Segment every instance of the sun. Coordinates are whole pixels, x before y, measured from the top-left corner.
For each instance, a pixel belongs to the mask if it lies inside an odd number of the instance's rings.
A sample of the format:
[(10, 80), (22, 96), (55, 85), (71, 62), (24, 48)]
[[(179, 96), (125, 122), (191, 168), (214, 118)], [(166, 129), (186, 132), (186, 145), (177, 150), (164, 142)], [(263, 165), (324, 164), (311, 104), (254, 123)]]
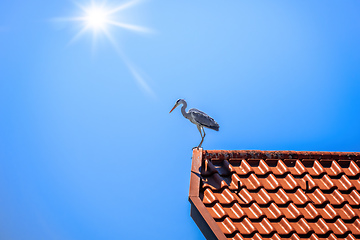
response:
[(155, 94), (135, 66), (125, 55), (123, 51), (119, 46), (113, 33), (116, 29), (127, 30), (132, 32), (147, 33), (153, 33), (153, 31), (144, 27), (124, 22), (124, 17), (122, 16), (123, 21), (119, 21), (119, 14), (123, 11), (138, 4), (142, 0), (133, 0), (114, 7), (106, 6), (107, 0), (90, 0), (86, 6), (78, 4), (76, 4), (82, 11), (78, 16), (66, 18), (58, 18), (53, 20), (58, 21), (64, 21), (78, 23), (79, 29), (80, 29), (70, 41), (69, 44), (73, 43), (76, 41), (87, 32), (92, 32), (93, 42), (93, 51), (95, 48), (97, 38), (101, 35), (105, 36), (115, 49), (129, 70), (133, 77), (141, 88), (154, 97)]
[(89, 27), (94, 29), (95, 30), (104, 29), (110, 20), (108, 16), (109, 15), (107, 11), (103, 8), (94, 6), (86, 10), (85, 8), (85, 11), (86, 15), (84, 16), (84, 20), (88, 26)]
[(69, 43), (72, 43), (79, 39), (83, 34), (89, 31), (94, 31), (94, 43), (97, 36), (102, 33), (115, 47), (116, 43), (110, 31), (110, 30), (110, 26), (124, 29), (125, 30), (129, 30), (134, 32), (149, 33), (152, 31), (144, 27), (139, 26), (116, 20), (120, 12), (125, 10), (130, 7), (134, 6), (140, 2), (139, 0), (134, 0), (127, 2), (115, 7), (110, 7), (105, 5), (104, 2), (100, 3), (93, 0), (86, 6), (78, 4), (76, 5), (82, 10), (79, 16), (67, 18), (55, 19), (59, 21), (64, 21), (79, 22), (81, 27), (79, 31), (73, 38)]

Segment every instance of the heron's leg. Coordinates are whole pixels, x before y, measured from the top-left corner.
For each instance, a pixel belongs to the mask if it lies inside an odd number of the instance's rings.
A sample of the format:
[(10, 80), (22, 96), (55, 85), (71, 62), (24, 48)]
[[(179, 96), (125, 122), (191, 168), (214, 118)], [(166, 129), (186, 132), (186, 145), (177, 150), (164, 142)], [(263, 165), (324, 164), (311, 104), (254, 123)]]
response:
[(202, 127), (198, 125), (197, 124), (197, 128), (200, 133), (201, 137), (203, 137), (201, 129), (202, 129)]
[(203, 130), (204, 131), (203, 127), (202, 126), (198, 126), (198, 128), (200, 132), (202, 139), (198, 147), (199, 148), (200, 148), (203, 142), (205, 135), (205, 131), (204, 134), (203, 136), (201, 130)]
[[(202, 131), (201, 130), (201, 126), (197, 125), (197, 128), (200, 134), (202, 139), (203, 139)], [(193, 149), (196, 148), (198, 149), (201, 145), (202, 141), (198, 146), (193, 148)]]
[(204, 140), (206, 133), (205, 135), (205, 131), (203, 127), (201, 127), (201, 128), (203, 132), (202, 140), (201, 141), (200, 146), (201, 146)]

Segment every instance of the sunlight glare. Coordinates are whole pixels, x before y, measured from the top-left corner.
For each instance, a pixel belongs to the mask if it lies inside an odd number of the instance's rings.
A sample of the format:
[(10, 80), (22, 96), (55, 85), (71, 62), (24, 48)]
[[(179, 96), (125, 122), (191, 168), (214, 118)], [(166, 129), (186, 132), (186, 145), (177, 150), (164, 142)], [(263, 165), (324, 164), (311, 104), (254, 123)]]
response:
[(140, 3), (140, 0), (131, 0), (118, 6), (111, 8), (107, 7), (103, 4), (96, 3), (95, 0), (91, 0), (89, 6), (87, 7), (77, 4), (83, 12), (80, 16), (74, 16), (76, 17), (54, 19), (58, 21), (68, 21), (81, 23), (82, 28), (75, 35), (68, 44), (72, 44), (87, 32), (92, 30), (93, 34), (93, 42), (94, 44), (98, 36), (102, 35), (109, 40), (123, 61), (138, 84), (145, 92), (154, 97), (155, 94), (135, 65), (130, 62), (118, 45), (115, 37), (111, 34), (115, 29), (115, 28), (127, 30), (132, 32), (147, 33), (152, 33), (153, 31), (147, 28), (140, 26), (131, 24), (117, 20), (118, 14), (123, 11)]
[(80, 30), (70, 42), (72, 43), (89, 30), (95, 32), (94, 37), (98, 36), (98, 34), (102, 32), (105, 36), (110, 34), (111, 35), (109, 31), (111, 27), (121, 28), (125, 30), (129, 30), (133, 32), (146, 33), (153, 33), (150, 29), (140, 26), (118, 21), (117, 18), (119, 13), (130, 7), (134, 6), (140, 2), (139, 0), (133, 0), (119, 6), (111, 8), (102, 4), (97, 3), (93, 0), (87, 7), (77, 4), (81, 9), (83, 13), (81, 16), (74, 17), (68, 18), (61, 18), (55, 20), (62, 21), (71, 21), (78, 22), (82, 23), (82, 27)]
[(90, 27), (96, 30), (97, 29), (102, 29), (106, 26), (107, 22), (108, 20), (109, 22), (107, 11), (102, 8), (98, 7), (93, 7), (91, 8), (86, 10), (86, 14), (87, 14), (84, 18), (85, 21), (89, 26)]

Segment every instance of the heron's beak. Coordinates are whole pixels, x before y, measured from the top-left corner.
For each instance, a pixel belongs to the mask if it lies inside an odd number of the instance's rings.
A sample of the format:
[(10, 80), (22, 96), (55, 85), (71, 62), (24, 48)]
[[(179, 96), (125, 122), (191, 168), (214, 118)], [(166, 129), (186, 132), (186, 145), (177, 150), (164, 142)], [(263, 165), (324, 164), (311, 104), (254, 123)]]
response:
[(175, 104), (173, 108), (171, 109), (169, 113), (170, 113), (179, 105)]

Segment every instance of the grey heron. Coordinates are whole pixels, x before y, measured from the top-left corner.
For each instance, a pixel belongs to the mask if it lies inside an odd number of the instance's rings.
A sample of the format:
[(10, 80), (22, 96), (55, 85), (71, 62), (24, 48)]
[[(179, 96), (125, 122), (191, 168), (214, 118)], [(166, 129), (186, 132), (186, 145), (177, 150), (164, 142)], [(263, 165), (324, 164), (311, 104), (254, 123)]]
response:
[(219, 131), (219, 124), (212, 118), (205, 113), (197, 109), (193, 108), (186, 112), (187, 105), (186, 101), (182, 99), (178, 99), (175, 104), (174, 106), (169, 113), (170, 113), (177, 107), (182, 104), (181, 111), (182, 115), (196, 125), (198, 130), (199, 130), (201, 137), (202, 138), (200, 143), (197, 148), (200, 148), (203, 142), (205, 136), (205, 132), (204, 127), (218, 131)]

